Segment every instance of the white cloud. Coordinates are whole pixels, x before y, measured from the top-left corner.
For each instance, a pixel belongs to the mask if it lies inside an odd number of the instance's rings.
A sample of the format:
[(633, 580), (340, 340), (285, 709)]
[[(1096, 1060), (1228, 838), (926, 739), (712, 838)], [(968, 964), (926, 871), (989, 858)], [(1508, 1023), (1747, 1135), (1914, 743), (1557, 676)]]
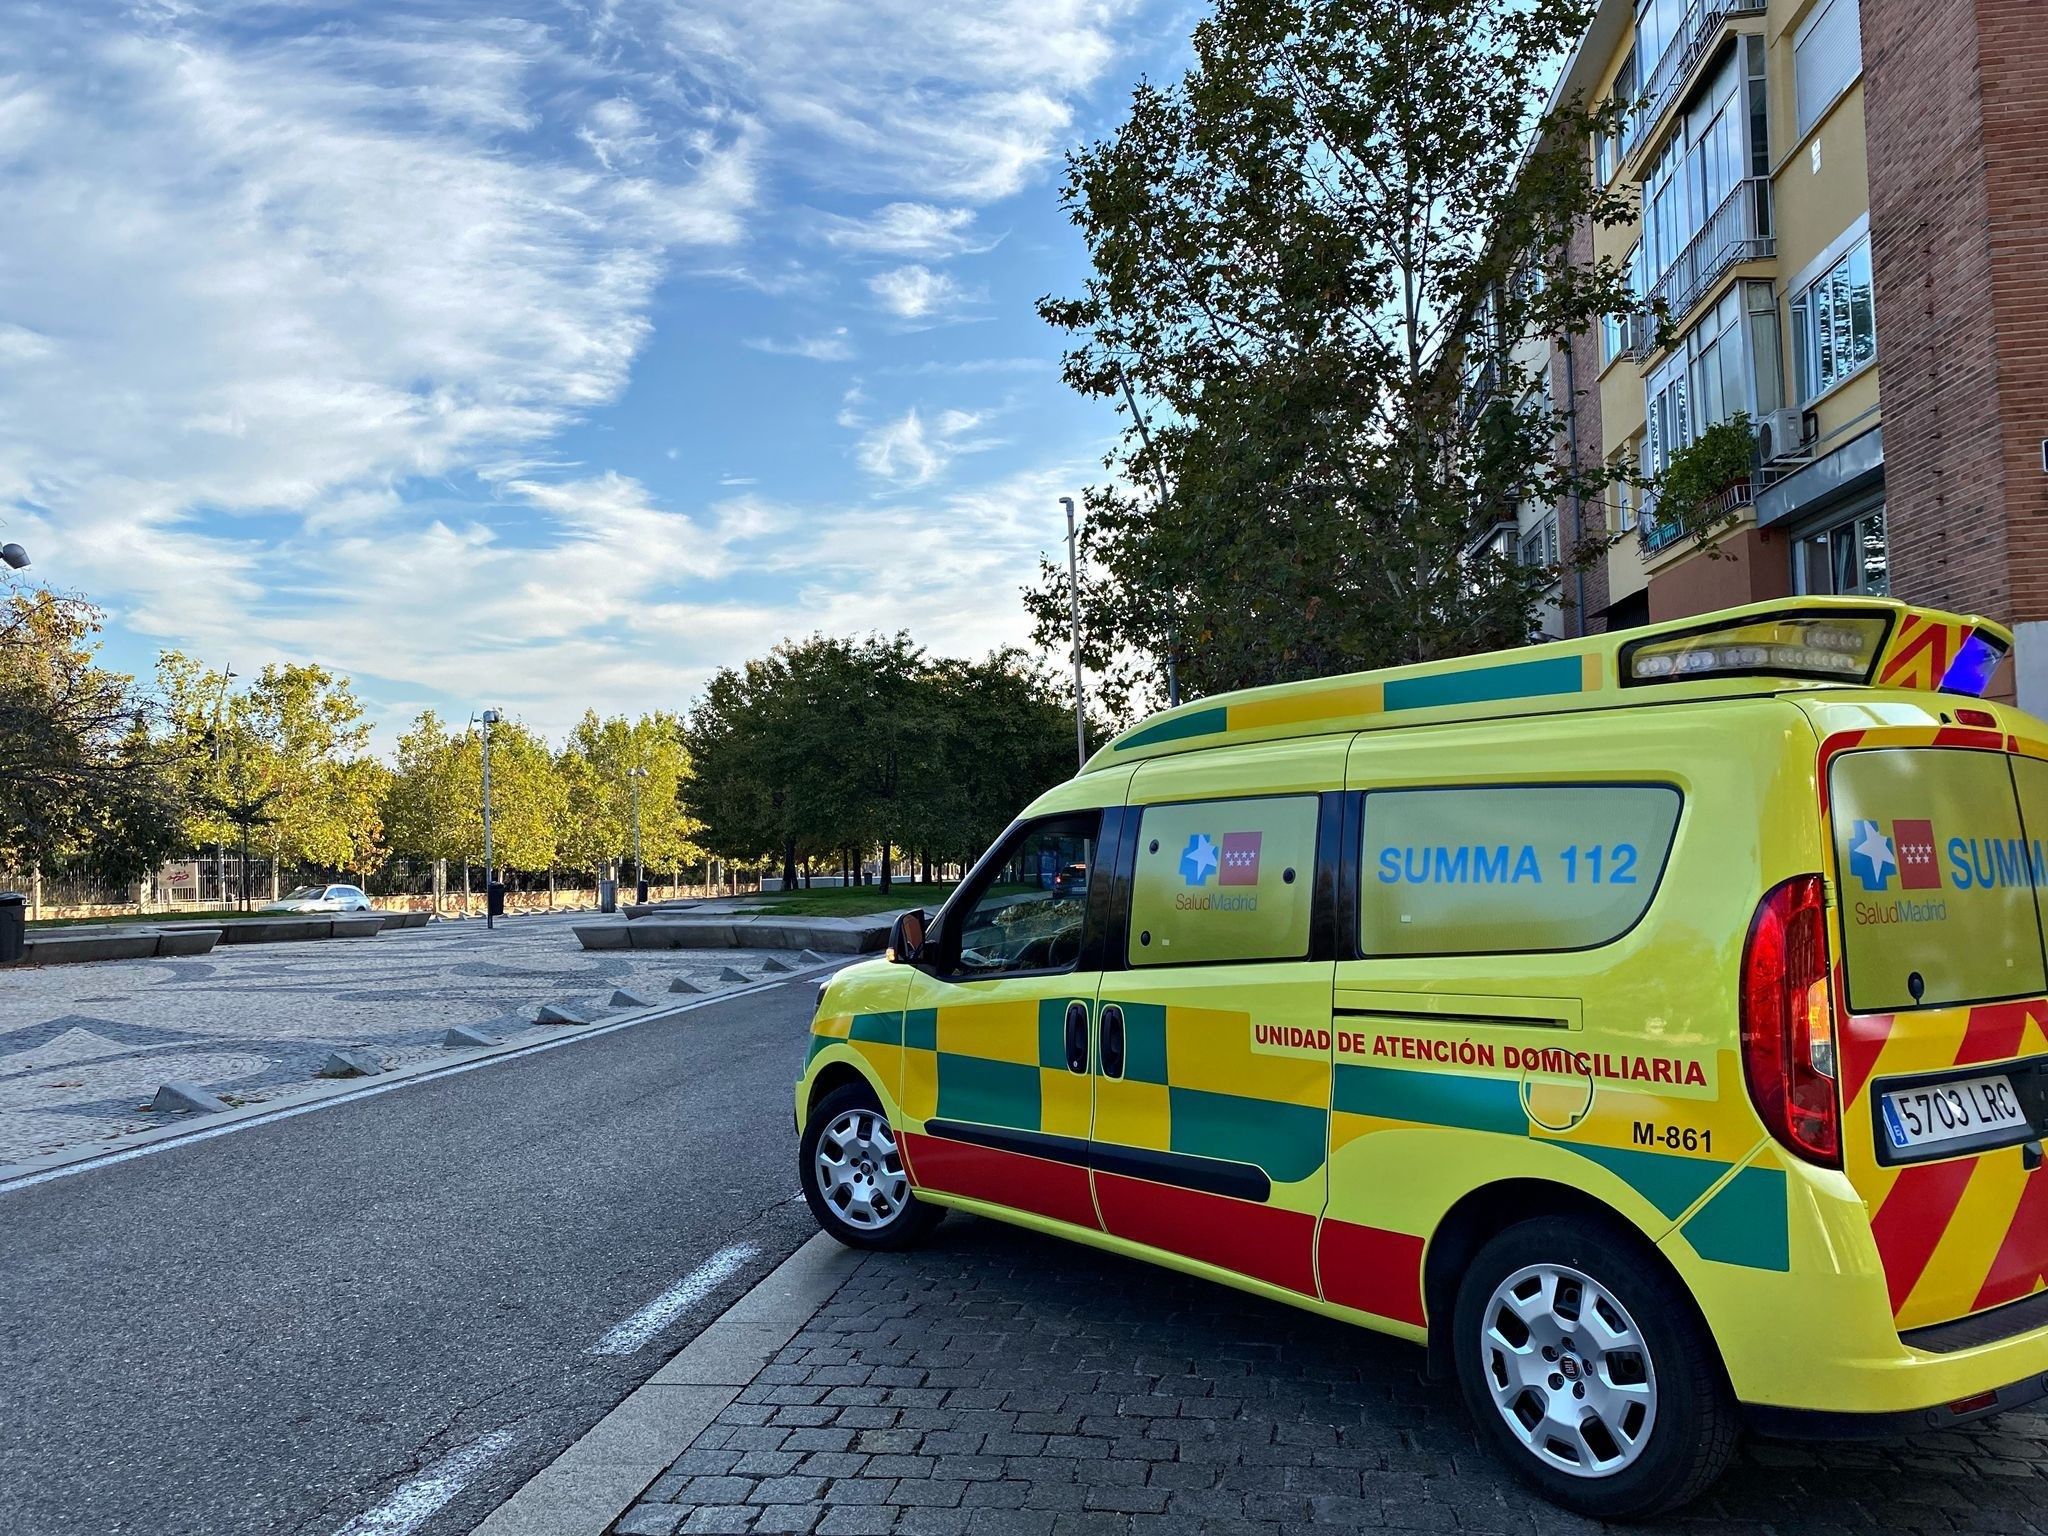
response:
[(991, 250), (994, 241), (978, 242), (971, 233), (975, 217), (972, 208), (944, 208), (917, 202), (894, 202), (881, 207), (865, 218), (830, 216), (822, 221), (819, 234), (827, 245), (855, 253), (932, 260)]
[(9, 320), (0, 337), (0, 485), (45, 520), (46, 557), (140, 628), (176, 635), (243, 616), (253, 555), (238, 536), (198, 513), (333, 515), (331, 509), (414, 477), (457, 473), (544, 438), (619, 394), (648, 331), (647, 307), (672, 250), (733, 243), (754, 195), (755, 128), (737, 117), (717, 128), (620, 113), (607, 93), (591, 110), (617, 143), (662, 140), (666, 163), (625, 174), (521, 139), (540, 106), (576, 92), (579, 67), (542, 28), (504, 21), (457, 28), (399, 22), (375, 41), (340, 28), (274, 38), (226, 38), (197, 18), (143, 35), (96, 23), (58, 32), (14, 25), (0, 45), (0, 199), (10, 226), (0, 296)]
[(933, 480), (957, 454), (984, 450), (994, 443), (971, 435), (986, 420), (984, 414), (951, 408), (943, 411), (928, 426), (914, 406), (901, 417), (872, 428), (858, 442), (854, 453), (866, 473), (902, 486), (921, 486)]
[[(773, 126), (784, 162), (817, 184), (846, 192), (983, 202), (1011, 195), (1044, 169), (1072, 128), (1071, 98), (1095, 83), (1114, 56), (1113, 29), (1136, 0), (979, 0), (974, 4), (934, 4), (926, 0), (692, 0), (657, 13), (678, 75), (716, 99), (735, 101)], [(629, 0), (619, 0), (618, 13), (646, 14)]]
[(826, 362), (850, 360), (855, 354), (847, 328), (842, 326), (821, 334), (784, 341), (771, 338), (750, 338), (744, 344), (749, 348), (773, 355), (790, 356)]
[(959, 284), (948, 274), (936, 272), (922, 265), (912, 264), (879, 273), (869, 279), (868, 287), (885, 309), (904, 319), (924, 319), (944, 316), (966, 302), (967, 296)]

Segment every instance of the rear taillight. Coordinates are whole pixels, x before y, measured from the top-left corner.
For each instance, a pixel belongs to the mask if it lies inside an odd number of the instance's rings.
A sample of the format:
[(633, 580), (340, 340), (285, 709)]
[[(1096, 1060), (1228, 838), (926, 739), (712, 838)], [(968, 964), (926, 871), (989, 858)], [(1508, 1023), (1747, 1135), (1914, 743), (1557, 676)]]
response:
[(1835, 1039), (1830, 998), (1824, 886), (1820, 875), (1799, 875), (1776, 886), (1759, 904), (1744, 947), (1741, 980), (1741, 1034), (1745, 1073), (1752, 1101), (1774, 1138), (1801, 1157), (1824, 1166), (1840, 1166), (1841, 1158)]

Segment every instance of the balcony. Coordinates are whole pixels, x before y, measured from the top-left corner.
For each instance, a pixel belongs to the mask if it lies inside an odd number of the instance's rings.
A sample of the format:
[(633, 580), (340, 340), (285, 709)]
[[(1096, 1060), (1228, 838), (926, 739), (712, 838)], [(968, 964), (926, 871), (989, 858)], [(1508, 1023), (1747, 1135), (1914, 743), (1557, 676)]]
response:
[(1771, 183), (1767, 177), (1751, 177), (1739, 182), (1651, 287), (1646, 308), (1654, 312), (1659, 302), (1675, 322), (1689, 312), (1723, 274), (1740, 262), (1771, 257), (1775, 251)]
[(1763, 15), (1767, 7), (1764, 0), (1691, 0), (1674, 35), (1658, 59), (1641, 77), (1643, 83), (1630, 114), (1631, 130), (1624, 153), (1649, 143), (1658, 120), (1682, 95), (1693, 74), (1718, 39), (1724, 23), (1739, 16)]
[[(1685, 535), (1678, 521), (1657, 517), (1655, 492), (1646, 492), (1637, 530), (1641, 557), (1647, 561), (1674, 545)], [(1754, 503), (1751, 481), (1745, 478), (1734, 482), (1701, 505), (1700, 514), (1710, 519), (1726, 516)]]

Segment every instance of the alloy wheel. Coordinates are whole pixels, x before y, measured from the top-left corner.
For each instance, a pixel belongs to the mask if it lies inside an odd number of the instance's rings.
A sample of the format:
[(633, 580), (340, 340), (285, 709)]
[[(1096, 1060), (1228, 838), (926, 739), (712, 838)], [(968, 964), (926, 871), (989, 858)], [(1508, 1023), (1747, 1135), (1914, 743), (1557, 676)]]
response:
[(1649, 1350), (1637, 1325), (1613, 1294), (1589, 1276), (1562, 1264), (1535, 1264), (1512, 1273), (1496, 1287), (1482, 1314), (1480, 1344), (1487, 1385), (1505, 1423), (1524, 1447), (1546, 1465), (1572, 1475), (1590, 1478), (1611, 1476), (1634, 1464), (1648, 1442), (1656, 1423), (1657, 1385)]
[(883, 1115), (873, 1110), (862, 1108), (843, 1111), (826, 1126), (818, 1141), (813, 1160), (819, 1191), (828, 1207), (849, 1226), (867, 1232), (878, 1232), (893, 1223), (908, 1206), (909, 1186), (893, 1134)]

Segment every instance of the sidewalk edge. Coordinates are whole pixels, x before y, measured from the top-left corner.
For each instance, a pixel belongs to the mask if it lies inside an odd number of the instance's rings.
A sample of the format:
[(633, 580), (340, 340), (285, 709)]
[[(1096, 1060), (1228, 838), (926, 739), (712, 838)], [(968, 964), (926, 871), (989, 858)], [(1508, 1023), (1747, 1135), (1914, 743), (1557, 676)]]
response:
[(841, 1286), (862, 1258), (820, 1231), (730, 1306), (641, 1386), (474, 1528), (471, 1536), (600, 1536), (720, 1414)]

